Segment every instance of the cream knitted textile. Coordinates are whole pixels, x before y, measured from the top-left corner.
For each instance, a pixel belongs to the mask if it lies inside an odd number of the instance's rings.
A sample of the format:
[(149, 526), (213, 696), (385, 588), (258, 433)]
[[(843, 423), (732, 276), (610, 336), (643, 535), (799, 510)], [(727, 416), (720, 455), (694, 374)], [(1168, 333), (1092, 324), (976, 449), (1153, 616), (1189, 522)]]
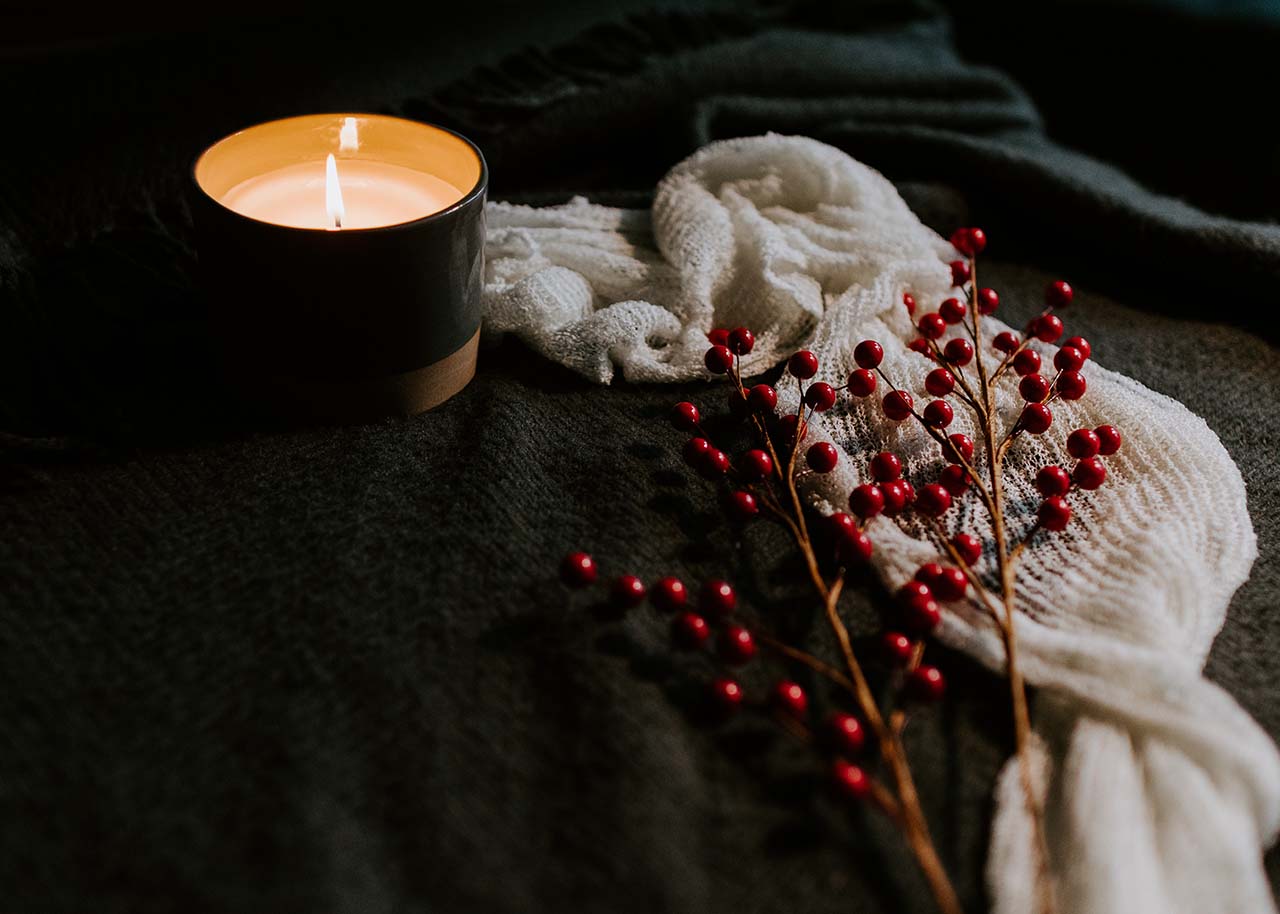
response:
[[(1010, 453), (1006, 476), (1013, 537), (1021, 536), (1038, 501), (1030, 480), (1044, 463), (1070, 464), (1063, 445), (1067, 430), (1107, 423), (1122, 429), (1125, 446), (1107, 461), (1108, 483), (1096, 492), (1070, 496), (1076, 515), (1064, 535), (1040, 535), (1019, 564), (1018, 638), (1026, 678), (1036, 686), (1037, 766), (1060, 908), (1069, 914), (1253, 914), (1276, 911), (1260, 857), (1280, 826), (1280, 759), (1273, 744), (1231, 697), (1200, 674), (1232, 593), (1245, 579), (1257, 551), (1240, 474), (1212, 430), (1180, 404), (1092, 361), (1084, 368), (1090, 390), (1080, 402), (1055, 404), (1053, 428), (1041, 437), (1023, 436)], [(745, 369), (762, 372), (804, 344), (820, 357), (820, 379), (842, 385), (857, 341), (873, 337), (885, 345), (884, 372), (922, 402), (926, 361), (905, 347), (914, 334), (900, 299), (904, 291), (933, 304), (948, 294), (951, 246), (919, 222), (886, 179), (838, 150), (810, 139), (772, 135), (713, 143), (673, 169), (659, 186), (652, 213), (596, 207), (581, 199), (547, 210), (496, 204), (488, 209), (487, 328), (515, 333), (542, 354), (596, 381), (674, 381), (702, 377), (708, 328), (749, 325), (758, 339)], [(821, 511), (843, 506), (874, 453), (886, 447), (902, 455), (908, 478), (928, 482), (938, 473), (939, 449), (915, 423), (888, 423), (874, 398), (840, 406), (812, 425), (809, 438), (832, 440), (843, 452), (835, 473), (806, 479), (806, 495)], [(1009, 761), (999, 781), (988, 876), (997, 912), (1033, 911), (1032, 841), (1015, 760)], [(891, 588), (936, 554), (921, 531), (878, 517), (870, 525), (877, 571)], [(1003, 667), (1003, 647), (993, 624), (974, 610), (951, 609), (938, 637), (995, 669)], [(952, 525), (990, 536), (984, 513), (972, 495), (947, 516)], [(1013, 378), (997, 400), (1006, 428), (1020, 409)], [(954, 427), (979, 440), (967, 410), (957, 403)], [(782, 384), (781, 401), (795, 408), (795, 387)], [(1007, 327), (987, 318), (985, 339)], [(990, 551), (978, 570), (991, 569)]]

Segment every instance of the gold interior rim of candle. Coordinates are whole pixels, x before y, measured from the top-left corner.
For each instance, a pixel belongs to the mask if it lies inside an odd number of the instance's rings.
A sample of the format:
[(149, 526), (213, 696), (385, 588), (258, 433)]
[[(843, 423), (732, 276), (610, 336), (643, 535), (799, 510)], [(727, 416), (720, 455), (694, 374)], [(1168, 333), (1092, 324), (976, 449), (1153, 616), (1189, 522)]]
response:
[(262, 123), (241, 130), (214, 143), (199, 156), (192, 167), (195, 183), (205, 195), (226, 209), (252, 221), (297, 231), (322, 231), (326, 229), (287, 226), (253, 217), (226, 207), (222, 200), (232, 188), (247, 180), (287, 166), (315, 162), (321, 167), (329, 153), (340, 154), (340, 132), (348, 117), (357, 120), (360, 143), (357, 153), (341, 153), (409, 168), (440, 178), (459, 189), (459, 198), (447, 206), (413, 219), (388, 225), (349, 229), (344, 232), (373, 232), (403, 227), (442, 217), (459, 208), (484, 191), (488, 170), (479, 147), (461, 135), (439, 126), (386, 115), (351, 113), (296, 116)]

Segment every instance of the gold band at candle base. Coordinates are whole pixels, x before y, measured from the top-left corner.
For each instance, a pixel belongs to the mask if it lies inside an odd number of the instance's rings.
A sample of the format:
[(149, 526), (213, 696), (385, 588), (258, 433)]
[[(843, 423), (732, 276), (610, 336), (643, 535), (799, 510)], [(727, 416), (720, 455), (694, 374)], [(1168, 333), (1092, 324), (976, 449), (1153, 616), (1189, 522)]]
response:
[(415, 370), (379, 378), (339, 381), (238, 374), (231, 379), (243, 396), (269, 414), (312, 421), (344, 423), (372, 421), (390, 416), (408, 417), (425, 412), (443, 403), (462, 390), (475, 375), (480, 330), (478, 330), (458, 350), (434, 363)]

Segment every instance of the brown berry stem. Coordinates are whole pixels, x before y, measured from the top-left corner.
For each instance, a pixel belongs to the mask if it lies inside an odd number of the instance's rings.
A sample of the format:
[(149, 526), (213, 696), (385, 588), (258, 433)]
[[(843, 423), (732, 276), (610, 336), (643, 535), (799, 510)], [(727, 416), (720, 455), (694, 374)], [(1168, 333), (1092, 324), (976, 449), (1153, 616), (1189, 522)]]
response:
[[(824, 577), (808, 531), (804, 508), (796, 486), (795, 465), (804, 426), (799, 420), (785, 467), (778, 456), (765, 422), (754, 414), (752, 420), (758, 436), (773, 460), (779, 482), (786, 490), (789, 510), (783, 509), (782, 498), (768, 498), (765, 502), (790, 531), (805, 561), (810, 578), (824, 605), (825, 616), (839, 647), (848, 675), (839, 674), (879, 744), (881, 759), (890, 772), (896, 798), (882, 789), (878, 795), (873, 787), (872, 797), (899, 826), (942, 914), (963, 914), (958, 898), (933, 843), (908, 764), (900, 733), (906, 719), (895, 716), (893, 722), (886, 722), (854, 652), (850, 636), (837, 607), (845, 583), (840, 573), (830, 583)], [(783, 653), (830, 678), (830, 667), (806, 653), (787, 646)], [(739, 373), (732, 376), (739, 394), (744, 393)], [(919, 664), (920, 648), (913, 653), (913, 661)], [(780, 642), (770, 638), (772, 648), (783, 647)], [(803, 392), (797, 416), (803, 416)]]
[(772, 650), (804, 665), (843, 689), (853, 690), (853, 683), (839, 670), (811, 654), (788, 644), (757, 628), (751, 627), (752, 636), (763, 645)]
[[(901, 726), (893, 726), (886, 723), (854, 652), (848, 631), (839, 613), (838, 604), (843, 587), (843, 576), (838, 576), (829, 585), (821, 574), (818, 560), (807, 535), (800, 535), (800, 526), (792, 526), (800, 550), (805, 560), (815, 587), (822, 599), (828, 624), (838, 644), (849, 674), (851, 692), (879, 745), (881, 756), (893, 779), (900, 815), (895, 817), (941, 911), (945, 914), (961, 914), (962, 908), (934, 846), (919, 800), (900, 736)], [(796, 510), (803, 514), (797, 495)], [(794, 481), (789, 484), (794, 494)]]
[[(1027, 810), (1032, 819), (1036, 838), (1036, 878), (1039, 914), (1050, 914), (1054, 909), (1053, 891), (1048, 864), (1048, 850), (1042, 811), (1036, 796), (1035, 780), (1030, 757), (1031, 727), (1027, 697), (1018, 657), (1014, 589), (1014, 565), (1009, 552), (1005, 523), (1005, 505), (1002, 468), (1004, 458), (1017, 430), (1017, 425), (1005, 440), (998, 443), (994, 402), (994, 386), (997, 375), (1011, 357), (1007, 357), (995, 374), (988, 378), (983, 357), (981, 323), (975, 296), (970, 299), (970, 312), (973, 324), (977, 366), (985, 410), (980, 422), (986, 446), (990, 484), (990, 510), (997, 555), (997, 569), (1004, 612), (1004, 623), (1000, 628), (1004, 644), (1013, 715), (1016, 749)], [(969, 258), (972, 288), (977, 288), (976, 258)]]

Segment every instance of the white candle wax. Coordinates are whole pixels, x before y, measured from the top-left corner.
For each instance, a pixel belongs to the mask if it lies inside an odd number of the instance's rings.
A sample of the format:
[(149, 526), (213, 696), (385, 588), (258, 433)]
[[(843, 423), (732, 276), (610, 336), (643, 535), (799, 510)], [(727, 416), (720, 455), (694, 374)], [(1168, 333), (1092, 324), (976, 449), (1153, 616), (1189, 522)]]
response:
[[(434, 175), (399, 165), (358, 158), (337, 159), (337, 169), (343, 207), (341, 229), (355, 229), (387, 226), (413, 221), (444, 209), (461, 199), (465, 194), (448, 182)], [(336, 227), (326, 204), (326, 164), (323, 160), (286, 166), (250, 178), (229, 189), (219, 202), (232, 210), (259, 221), (300, 228), (331, 229)]]

